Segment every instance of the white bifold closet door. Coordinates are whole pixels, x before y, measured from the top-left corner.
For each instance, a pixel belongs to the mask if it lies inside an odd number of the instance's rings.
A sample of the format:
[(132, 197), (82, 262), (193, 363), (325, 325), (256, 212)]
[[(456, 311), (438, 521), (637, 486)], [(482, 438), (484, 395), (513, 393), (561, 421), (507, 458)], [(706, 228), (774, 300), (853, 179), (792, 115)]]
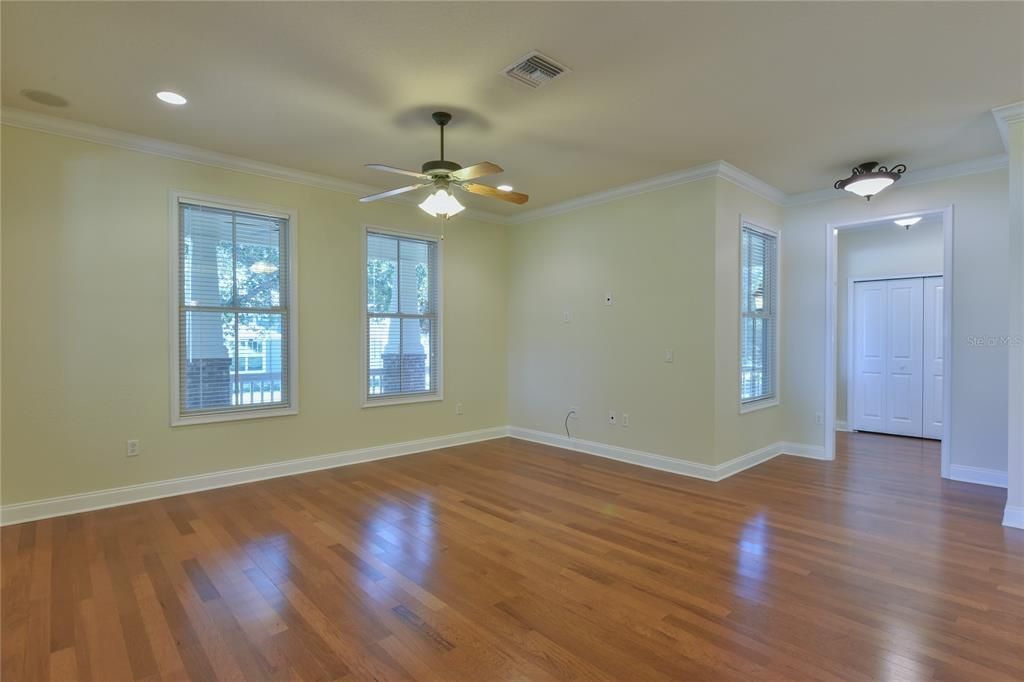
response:
[(944, 321), (943, 316), (943, 277), (928, 277), (923, 279), (923, 335), (924, 339), (923, 362), (923, 436), (927, 438), (941, 439), (943, 434), (943, 381), (944, 373), (943, 350)]
[(855, 282), (854, 287), (853, 351), (854, 355), (853, 390), (853, 429), (920, 437), (942, 438), (942, 277)]

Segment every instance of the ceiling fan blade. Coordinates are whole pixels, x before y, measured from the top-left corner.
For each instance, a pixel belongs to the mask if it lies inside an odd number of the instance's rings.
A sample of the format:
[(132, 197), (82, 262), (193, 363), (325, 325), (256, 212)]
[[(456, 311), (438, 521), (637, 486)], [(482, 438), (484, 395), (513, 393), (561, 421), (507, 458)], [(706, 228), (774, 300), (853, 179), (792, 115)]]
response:
[(464, 183), (457, 186), (467, 191), (472, 193), (497, 199), (517, 204), (525, 204), (529, 199), (528, 195), (522, 193), (511, 191), (503, 191), (491, 186), (474, 183)]
[(366, 196), (360, 198), (359, 201), (365, 203), (401, 194), (419, 189), (423, 187), (430, 186), (431, 183), (422, 183), (407, 186), (386, 191)]
[(382, 164), (366, 164), (366, 167), (373, 169), (392, 173), (401, 174), (422, 179), (427, 179), (429, 176), (419, 172), (402, 169)]
[(463, 181), (472, 180), (481, 177), (502, 173), (503, 169), (496, 164), (484, 161), (461, 169), (451, 173), (451, 178), (458, 181)]

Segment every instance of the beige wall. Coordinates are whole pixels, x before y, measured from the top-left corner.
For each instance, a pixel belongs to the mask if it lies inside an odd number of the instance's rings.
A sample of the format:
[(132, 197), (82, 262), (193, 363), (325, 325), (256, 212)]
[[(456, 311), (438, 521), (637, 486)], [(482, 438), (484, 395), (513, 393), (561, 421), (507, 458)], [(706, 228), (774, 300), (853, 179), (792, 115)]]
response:
[(785, 419), (790, 441), (821, 445), (824, 441), (823, 427), (815, 424), (815, 413), (822, 412), (824, 404), (824, 382), (826, 225), (949, 206), (954, 207), (953, 294), (952, 392), (951, 463), (1006, 471), (1007, 433), (1007, 350), (1005, 346), (976, 346), (971, 344), (971, 337), (1006, 335), (1008, 327), (1008, 303), (1006, 287), (1009, 275), (1007, 215), (1007, 174), (1006, 170), (890, 189), (868, 202), (852, 196), (825, 202), (787, 207), (784, 214), (783, 283), (786, 322), (783, 337)]
[[(5, 126), (3, 130), (2, 179), (3, 374), (2, 493), (6, 504), (503, 425), (506, 421), (506, 245), (504, 228), (463, 218), (450, 222), (444, 243), (445, 341), (445, 401), (401, 406), (360, 409), (362, 224), (369, 223), (422, 233), (438, 232), (439, 224), (413, 206), (394, 204), (361, 205), (351, 195)], [(178, 189), (298, 209), (300, 415), (171, 428), (169, 424), (168, 358), (168, 191)], [(125, 440), (141, 439), (142, 455), (125, 458)], [(465, 415), (455, 416), (454, 402), (464, 402)]]
[(840, 423), (848, 420), (848, 385), (850, 313), (848, 303), (850, 279), (929, 274), (941, 274), (943, 270), (943, 228), (941, 216), (929, 216), (908, 231), (890, 222), (880, 228), (839, 231), (837, 255), (837, 373), (836, 418)]

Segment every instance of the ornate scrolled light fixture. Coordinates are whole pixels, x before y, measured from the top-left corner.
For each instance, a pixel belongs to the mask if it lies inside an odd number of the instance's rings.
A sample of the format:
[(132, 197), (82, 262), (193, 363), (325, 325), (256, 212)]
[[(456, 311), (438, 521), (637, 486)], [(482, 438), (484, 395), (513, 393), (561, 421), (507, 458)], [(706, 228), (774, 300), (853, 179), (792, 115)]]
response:
[(835, 189), (845, 190), (866, 198), (869, 202), (873, 196), (900, 179), (901, 175), (907, 171), (907, 167), (903, 164), (898, 164), (890, 168), (879, 166), (878, 162), (865, 162), (853, 168), (851, 176), (837, 181), (834, 185)]

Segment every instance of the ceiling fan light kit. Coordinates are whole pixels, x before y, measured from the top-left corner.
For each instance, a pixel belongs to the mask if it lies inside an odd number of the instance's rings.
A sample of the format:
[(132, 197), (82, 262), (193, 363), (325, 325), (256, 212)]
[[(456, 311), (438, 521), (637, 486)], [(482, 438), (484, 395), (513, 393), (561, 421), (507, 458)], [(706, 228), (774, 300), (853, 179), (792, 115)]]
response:
[(366, 164), (369, 168), (408, 176), (418, 179), (419, 183), (378, 193), (360, 198), (360, 202), (369, 202), (394, 196), (426, 187), (432, 187), (434, 191), (418, 206), (431, 216), (446, 219), (459, 213), (465, 208), (452, 193), (452, 188), (517, 204), (525, 204), (528, 200), (528, 195), (512, 191), (503, 191), (496, 187), (470, 182), (478, 178), (501, 173), (503, 169), (496, 164), (486, 161), (465, 167), (444, 158), (444, 128), (453, 118), (449, 112), (434, 112), (431, 116), (440, 129), (440, 159), (429, 161), (423, 164), (420, 172), (412, 171), (381, 164)]
[(897, 181), (908, 168), (903, 164), (898, 164), (890, 168), (879, 166), (878, 162), (864, 162), (853, 168), (850, 176), (844, 179), (838, 180), (834, 185), (835, 189), (849, 191), (870, 201), (871, 197), (877, 194)]

